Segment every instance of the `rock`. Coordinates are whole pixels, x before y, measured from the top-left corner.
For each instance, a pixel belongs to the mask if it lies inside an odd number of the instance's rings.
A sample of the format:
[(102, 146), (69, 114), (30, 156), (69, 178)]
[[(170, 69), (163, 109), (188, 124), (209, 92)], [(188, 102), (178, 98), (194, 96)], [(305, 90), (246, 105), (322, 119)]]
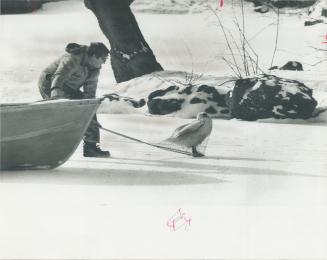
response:
[(320, 19), (311, 19), (313, 20), (309, 20), (305, 21), (304, 26), (311, 26), (319, 23), (323, 23), (324, 21)]
[(326, 17), (327, 17), (327, 6), (326, 8), (322, 8), (321, 12), (321, 16)]
[(291, 7), (300, 8), (307, 7), (312, 5), (317, 1), (315, 0), (247, 0), (245, 1), (252, 2), (256, 5), (254, 6), (256, 6), (264, 4), (268, 5), (272, 5), (278, 8)]
[(149, 112), (150, 114), (161, 115), (169, 114), (175, 112), (179, 110), (181, 110), (182, 103), (186, 102), (185, 101), (184, 99), (175, 99), (173, 98), (169, 99), (165, 99), (155, 98), (157, 99), (152, 99), (148, 101), (147, 105), (148, 105)]
[(275, 7), (279, 8), (290, 7), (299, 8), (303, 8), (311, 6), (317, 1), (315, 0), (274, 0), (276, 1), (272, 1), (272, 3)]
[(269, 11), (269, 7), (268, 7), (264, 5), (256, 7), (254, 9), (255, 12), (263, 13), (267, 13)]
[(154, 91), (149, 94), (147, 104), (149, 113), (151, 114), (162, 115), (180, 112), (184, 110), (188, 117), (192, 117), (196, 116), (198, 112), (205, 112), (209, 114), (213, 117), (229, 117), (229, 111), (225, 100), (227, 91), (219, 91), (219, 89), (213, 86), (203, 85), (190, 85), (174, 85), (167, 88)]
[(274, 70), (278, 69), (278, 66), (272, 66), (272, 67), (267, 70)]
[(103, 99), (97, 111), (99, 113), (115, 113), (119, 114), (124, 113), (128, 113), (132, 114), (137, 113), (144, 113), (145, 109), (145, 105), (146, 103), (144, 99), (136, 99), (119, 95), (115, 93), (111, 93), (113, 94), (109, 94), (103, 95)]
[(114, 94), (108, 94), (103, 96), (108, 99), (110, 102), (115, 101), (120, 102), (124, 102), (135, 108), (139, 108), (144, 106), (146, 103), (144, 99), (137, 100), (129, 97), (123, 97), (117, 94), (113, 93)]
[(279, 68), (281, 70), (290, 70), (303, 71), (303, 67), (301, 63), (296, 61), (288, 61), (286, 64)]
[(278, 118), (276, 119), (289, 118), (295, 119), (297, 118), (306, 119), (310, 118), (318, 102), (312, 97), (312, 90), (300, 82), (293, 80), (280, 78), (273, 75), (262, 74), (252, 78), (240, 79), (236, 81), (234, 89), (228, 93), (226, 99), (232, 117), (251, 121), (266, 118)]
[(41, 0), (1, 0), (0, 6), (1, 8), (1, 14), (14, 14), (27, 13), (32, 12), (40, 8), (41, 8), (43, 1)]
[(284, 70), (288, 70), (303, 71), (303, 67), (301, 63), (296, 61), (288, 61), (286, 64), (281, 67), (275, 66), (273, 66), (267, 70), (277, 70), (275, 69)]
[(327, 18), (326, 20), (327, 14), (327, 0), (317, 0), (315, 4), (309, 8), (308, 13), (308, 19), (305, 23), (306, 26), (315, 25), (313, 24), (322, 23), (327, 23)]

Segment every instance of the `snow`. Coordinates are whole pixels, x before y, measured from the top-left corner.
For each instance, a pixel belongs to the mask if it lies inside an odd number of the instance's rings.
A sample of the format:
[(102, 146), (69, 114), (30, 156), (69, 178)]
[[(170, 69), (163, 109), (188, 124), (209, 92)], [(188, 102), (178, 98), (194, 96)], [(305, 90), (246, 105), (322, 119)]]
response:
[(313, 6), (309, 8), (309, 18), (322, 20), (325, 23), (327, 23), (327, 21), (326, 17), (322, 16), (322, 10), (325, 9), (326, 11), (327, 7), (327, 1), (325, 0), (318, 0)]
[[(0, 257), (25, 258), (65, 257), (82, 258), (198, 258), (220, 257), (225, 258), (325, 258), (327, 189), (326, 160), (327, 149), (324, 126), (281, 125), (233, 120), (214, 120), (213, 132), (207, 147), (207, 157), (198, 159), (159, 150), (106, 133), (102, 135), (103, 147), (109, 147), (113, 156), (111, 159), (91, 159), (81, 157), (81, 147), (64, 166), (52, 171), (2, 172), (1, 177), (0, 201), (1, 207)], [(141, 115), (102, 115), (98, 116), (100, 122), (114, 130), (141, 139), (155, 142), (166, 138), (176, 126), (190, 121), (176, 118), (148, 117)], [(165, 223), (179, 207), (193, 218), (189, 230), (170, 231)], [(20, 250), (14, 250), (18, 244)]]
[[(159, 258), (282, 259), (327, 259), (327, 145), (326, 132), (327, 112), (311, 120), (260, 120), (256, 122), (217, 119), (213, 120), (213, 129), (204, 158), (194, 158), (161, 150), (103, 132), (101, 146), (110, 150), (113, 158), (107, 159), (82, 158), (82, 145), (63, 166), (51, 171), (1, 171), (0, 176), (0, 258), (9, 259), (25, 258), (32, 259), (56, 258), (95, 259)], [(37, 78), (41, 70), (62, 52), (69, 41), (85, 44), (91, 41), (107, 42), (98, 27), (95, 17), (77, 0), (45, 4), (42, 10), (32, 14), (0, 16), (0, 55), (2, 59), (0, 67), (1, 102), (29, 102), (39, 100)], [(168, 70), (159, 76), (183, 79), (182, 70), (204, 75), (201, 80), (222, 83), (233, 76), (220, 57), (227, 53), (226, 44), (212, 14), (201, 6), (194, 12), (180, 0), (175, 7), (166, 8), (170, 1), (148, 1), (135, 1), (136, 16), (144, 35), (159, 61)], [(274, 71), (276, 75), (298, 80), (311, 87), (320, 109), (327, 108), (326, 63), (310, 66), (320, 60), (322, 55), (311, 48), (319, 46), (326, 28), (321, 24), (304, 28), (302, 16), (282, 14), (278, 48), (274, 64), (281, 65), (290, 60), (298, 60), (304, 63), (304, 72)], [(118, 107), (112, 113), (99, 114), (99, 121), (104, 127), (148, 142), (160, 142), (169, 136), (175, 128), (192, 120), (175, 117), (152, 116)], [(271, 26), (257, 35), (259, 31), (275, 20), (274, 13), (259, 14), (252, 12), (252, 5), (246, 3), (247, 32), (265, 68), (270, 66), (275, 28)], [(100, 78), (98, 95), (115, 92), (135, 98), (141, 98), (155, 87), (161, 87), (168, 83), (153, 76), (142, 77), (116, 86), (109, 62), (104, 67)], [(190, 228), (171, 231), (166, 222), (180, 209), (192, 218)], [(230, 3), (226, 1), (220, 14), (228, 26), (233, 25)], [(159, 4), (165, 5), (159, 10), (162, 15), (150, 13), (146, 6), (156, 9)], [(227, 82), (226, 89), (234, 82)]]
[[(156, 90), (162, 89), (166, 89), (171, 86), (177, 86), (181, 90), (187, 87), (190, 82), (195, 87), (202, 85), (215, 86), (219, 86), (219, 94), (225, 94), (232, 89), (236, 79), (233, 77), (220, 77), (209, 75), (201, 75), (189, 73), (181, 71), (172, 71), (166, 70), (146, 75), (124, 82), (117, 84), (115, 92), (122, 97), (131, 97), (137, 100), (143, 99), (147, 100), (150, 93)], [(179, 94), (178, 97), (173, 92), (165, 95), (160, 99), (179, 98), (178, 99), (182, 98), (185, 100), (180, 110), (174, 113), (170, 114), (170, 116), (177, 116), (183, 118), (195, 118), (199, 111), (203, 111), (212, 104), (217, 110), (224, 110), (224, 107), (217, 107), (215, 102), (209, 101), (205, 104), (201, 103), (189, 106), (190, 102), (194, 95)], [(135, 108), (123, 101), (111, 101), (105, 100), (101, 105), (99, 109), (99, 113), (148, 113), (148, 107), (144, 106), (140, 108)], [(198, 94), (195, 96), (202, 99), (202, 95)], [(219, 116), (224, 116), (217, 111)]]

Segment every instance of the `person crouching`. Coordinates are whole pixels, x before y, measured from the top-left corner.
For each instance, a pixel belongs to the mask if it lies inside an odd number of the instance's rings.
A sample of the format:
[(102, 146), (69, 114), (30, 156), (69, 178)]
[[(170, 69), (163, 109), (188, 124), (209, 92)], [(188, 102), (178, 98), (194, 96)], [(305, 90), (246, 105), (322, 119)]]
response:
[[(102, 42), (94, 42), (88, 46), (71, 43), (66, 46), (66, 53), (54, 61), (47, 67), (42, 72), (39, 79), (39, 90), (43, 99), (57, 99), (61, 98), (74, 99), (90, 99), (95, 98), (100, 70), (102, 66), (107, 60), (109, 52), (108, 48)], [(110, 156), (109, 151), (103, 151), (97, 144), (100, 140), (99, 124), (95, 114), (83, 138), (84, 141), (83, 152), (84, 157), (102, 157), (106, 158)], [(80, 91), (82, 87), (84, 91)]]

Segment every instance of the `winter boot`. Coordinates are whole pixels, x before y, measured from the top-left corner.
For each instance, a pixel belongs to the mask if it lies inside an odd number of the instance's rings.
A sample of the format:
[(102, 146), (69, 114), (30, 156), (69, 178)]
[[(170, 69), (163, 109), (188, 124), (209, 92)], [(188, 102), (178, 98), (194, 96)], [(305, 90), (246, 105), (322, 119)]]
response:
[(192, 149), (192, 153), (193, 157), (202, 157), (205, 155), (200, 153), (195, 149), (197, 148), (193, 146)]
[(106, 158), (110, 157), (110, 153), (109, 151), (105, 151), (101, 150), (99, 146), (95, 143), (85, 142), (84, 141), (83, 152), (84, 157), (91, 157)]

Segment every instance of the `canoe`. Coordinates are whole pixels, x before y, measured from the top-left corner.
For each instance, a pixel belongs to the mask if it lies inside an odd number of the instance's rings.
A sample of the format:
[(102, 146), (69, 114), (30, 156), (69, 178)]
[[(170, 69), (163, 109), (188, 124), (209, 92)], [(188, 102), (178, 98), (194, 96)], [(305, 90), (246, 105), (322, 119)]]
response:
[(100, 99), (70, 100), (63, 99), (59, 100), (44, 101), (32, 103), (0, 104), (0, 170), (35, 169), (51, 169), (59, 166), (69, 159), (79, 144), (100, 103)]

